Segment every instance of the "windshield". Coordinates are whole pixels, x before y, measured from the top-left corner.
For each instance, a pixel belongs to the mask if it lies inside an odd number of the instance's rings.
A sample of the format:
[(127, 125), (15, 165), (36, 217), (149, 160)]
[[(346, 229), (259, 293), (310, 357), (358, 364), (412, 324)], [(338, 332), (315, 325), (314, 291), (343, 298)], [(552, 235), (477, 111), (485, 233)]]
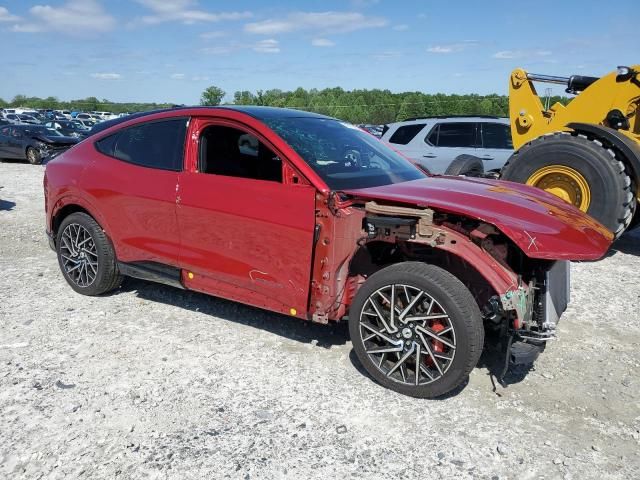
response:
[(32, 127), (28, 129), (25, 129), (25, 132), (30, 135), (41, 135), (49, 137), (58, 136), (64, 136), (56, 130), (42, 126), (43, 127)]
[(354, 126), (332, 119), (292, 117), (288, 118), (267, 118), (263, 121), (286, 141), (319, 175), (332, 190), (354, 189), (393, 184), (423, 178), (427, 176), (407, 160), (373, 137)]

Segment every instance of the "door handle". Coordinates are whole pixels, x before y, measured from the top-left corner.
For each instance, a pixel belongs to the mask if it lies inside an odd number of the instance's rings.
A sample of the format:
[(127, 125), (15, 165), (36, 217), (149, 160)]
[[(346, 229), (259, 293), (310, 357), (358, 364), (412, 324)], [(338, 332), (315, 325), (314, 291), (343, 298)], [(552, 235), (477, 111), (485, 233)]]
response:
[(423, 155), (423, 158), (436, 158), (437, 155), (430, 153)]
[(494, 158), (493, 156), (487, 155), (483, 155), (480, 157), (484, 160), (493, 160)]

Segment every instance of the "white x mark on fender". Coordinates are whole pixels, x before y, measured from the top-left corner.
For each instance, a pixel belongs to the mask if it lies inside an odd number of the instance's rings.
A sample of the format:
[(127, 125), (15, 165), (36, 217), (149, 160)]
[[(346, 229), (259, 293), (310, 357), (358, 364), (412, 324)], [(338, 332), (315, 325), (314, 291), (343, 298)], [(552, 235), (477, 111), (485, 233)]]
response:
[(529, 237), (530, 241), (529, 245), (528, 246), (528, 250), (531, 250), (532, 247), (535, 247), (536, 250), (539, 250), (538, 246), (536, 242), (536, 237), (532, 237), (525, 229), (524, 233)]

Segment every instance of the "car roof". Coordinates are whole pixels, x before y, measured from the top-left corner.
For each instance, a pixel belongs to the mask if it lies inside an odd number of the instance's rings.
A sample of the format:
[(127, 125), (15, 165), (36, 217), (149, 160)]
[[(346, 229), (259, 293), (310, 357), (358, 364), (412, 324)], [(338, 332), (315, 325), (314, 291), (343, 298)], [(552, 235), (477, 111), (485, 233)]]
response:
[(163, 109), (134, 113), (130, 115), (105, 121), (95, 125), (90, 132), (92, 135), (111, 127), (132, 120), (154, 114), (167, 112), (199, 110), (203, 109), (213, 111), (230, 110), (242, 112), (259, 120), (263, 121), (267, 119), (282, 118), (309, 118), (334, 119), (331, 117), (301, 110), (274, 107), (243, 105), (225, 105), (223, 106), (178, 106), (173, 108)]
[(402, 121), (390, 123), (388, 125), (389, 127), (398, 125), (426, 123), (433, 123), (437, 121), (440, 123), (447, 123), (448, 121), (455, 122), (475, 122), (480, 121), (493, 120), (497, 123), (509, 123), (508, 117), (504, 117), (485, 115), (448, 115), (446, 116), (430, 116), (411, 118)]

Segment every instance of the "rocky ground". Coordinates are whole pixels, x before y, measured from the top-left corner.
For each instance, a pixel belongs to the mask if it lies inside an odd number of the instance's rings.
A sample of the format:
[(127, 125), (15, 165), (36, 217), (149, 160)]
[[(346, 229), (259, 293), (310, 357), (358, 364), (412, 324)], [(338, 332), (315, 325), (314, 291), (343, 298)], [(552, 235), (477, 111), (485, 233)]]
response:
[(64, 281), (45, 239), (42, 183), (43, 167), (4, 162), (0, 168), (0, 479), (107, 478), (196, 479), (207, 478), (466, 478), (627, 479), (640, 477), (640, 232), (628, 234), (615, 244), (608, 257), (597, 263), (573, 264), (572, 303), (559, 325), (559, 339), (551, 344), (531, 371), (510, 372), (507, 387), (493, 390), (487, 366), (475, 368), (466, 387), (443, 400), (427, 401), (405, 397), (379, 387), (358, 369), (344, 324), (330, 327), (314, 325), (208, 296), (129, 279), (117, 293), (95, 299), (75, 294)]

